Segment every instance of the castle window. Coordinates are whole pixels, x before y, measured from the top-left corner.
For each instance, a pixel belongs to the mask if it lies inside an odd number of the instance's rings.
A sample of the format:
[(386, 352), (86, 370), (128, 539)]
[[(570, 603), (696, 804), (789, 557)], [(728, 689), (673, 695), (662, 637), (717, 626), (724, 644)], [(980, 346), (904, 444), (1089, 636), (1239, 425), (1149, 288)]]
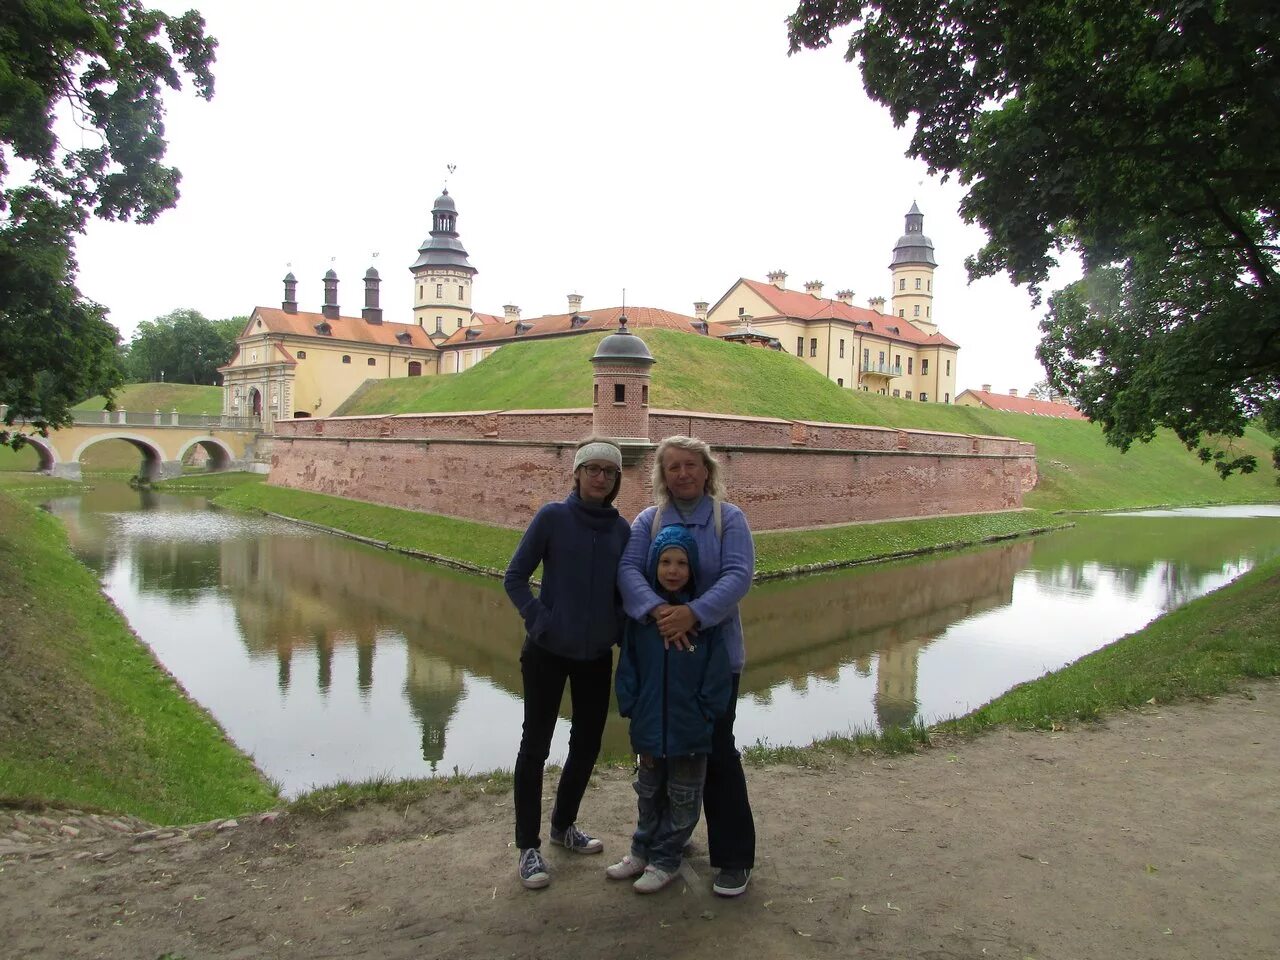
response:
[(839, 387), (843, 387), (844, 383), (843, 378), (837, 378), (837, 383)]
[(922, 391), (919, 395), (919, 402), (928, 402), (928, 394)]
[(950, 376), (951, 372), (951, 362), (949, 358), (946, 362), (946, 375)]
[(456, 322), (456, 329), (461, 329), (463, 324), (462, 319), (458, 318)]
[(896, 398), (900, 397), (900, 390), (895, 388), (894, 390), (893, 388), (892, 396)]
[(905, 309), (900, 309), (899, 312), (899, 317), (901, 318), (905, 318)]
[(351, 364), (351, 359), (350, 355), (342, 355), (342, 363), (347, 364)]
[(648, 389), (649, 391), (648, 385), (642, 384), (641, 388), (642, 392), (641, 403), (646, 406), (648, 405)]
[(443, 295), (443, 283), (436, 283), (436, 299), (442, 299)]
[[(908, 375), (912, 374), (913, 370), (913, 358), (909, 356), (907, 360), (907, 373)], [(908, 393), (908, 400), (910, 397)]]
[(422, 364), (418, 361), (410, 361), (408, 365), (408, 376), (413, 377), (421, 376), (422, 372)]
[(920, 305), (916, 304), (914, 307), (914, 316), (919, 318), (920, 312)]
[(927, 358), (922, 358), (921, 365), (921, 376), (927, 376), (929, 371), (929, 362)]
[(901, 355), (896, 354), (894, 358), (894, 366), (897, 370), (901, 368)]
[(372, 357), (367, 359), (367, 366), (376, 366), (376, 359)]
[(817, 352), (818, 342), (817, 338), (811, 338), (810, 343), (810, 357), (817, 357)]
[(917, 277), (916, 276), (914, 285), (916, 290), (920, 290), (922, 286), (921, 278)]
[(912, 399), (912, 390), (905, 390), (905, 399), (910, 400)]
[(869, 348), (864, 348), (862, 358), (862, 365), (864, 370), (868, 369), (870, 364), (869, 355)]
[(839, 357), (844, 359), (845, 353), (845, 341), (842, 337), (839, 341)]
[(614, 385), (614, 402), (617, 404), (625, 403), (625, 385), (620, 383)]
[(306, 359), (307, 355), (306, 350), (297, 350), (296, 355), (297, 359)]
[(599, 402), (599, 384), (595, 383), (593, 390), (593, 406), (598, 406)]
[(950, 402), (950, 398), (949, 393), (944, 393), (944, 403), (949, 404)]
[(457, 286), (458, 292), (458, 297), (460, 302), (464, 300), (464, 288), (461, 284)]
[(742, 317), (745, 313), (745, 307), (740, 306), (738, 309), (738, 316)]
[(804, 339), (801, 335), (797, 340), (796, 355), (799, 357), (803, 357)]
[(901, 278), (899, 282), (899, 290), (906, 290), (906, 278)]
[(423, 299), (423, 287), (420, 283), (418, 291), (418, 299), (421, 300)]
[(442, 317), (436, 316), (436, 321), (435, 334), (442, 334)]
[(926, 307), (926, 315), (927, 317), (931, 317), (931, 307)]
[(927, 290), (931, 292), (931, 286), (932, 282), (930, 279), (927, 283)]

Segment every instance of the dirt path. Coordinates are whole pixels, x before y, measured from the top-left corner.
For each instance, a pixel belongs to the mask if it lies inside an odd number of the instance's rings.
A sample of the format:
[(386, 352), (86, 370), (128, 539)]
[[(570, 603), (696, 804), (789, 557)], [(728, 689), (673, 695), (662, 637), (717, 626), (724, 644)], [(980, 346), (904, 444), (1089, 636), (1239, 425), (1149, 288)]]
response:
[(509, 841), (510, 797), (448, 795), (404, 809), (367, 809), (326, 824), (288, 818), (170, 837), (88, 830), (0, 860), (0, 957), (131, 958), (385, 957), (528, 958), (662, 957), (1061, 958), (1272, 958), (1280, 956), (1280, 749), (1280, 684), (1263, 684), (1244, 696), (1118, 715), (1105, 724), (1061, 733), (1003, 733), (901, 759), (853, 759), (820, 773), (778, 767), (750, 773), (761, 855), (750, 892), (736, 901), (711, 896), (702, 836), (684, 882), (647, 899), (602, 878), (609, 856), (624, 851), (634, 802), (627, 778), (608, 773), (586, 799), (587, 823), (607, 840), (605, 857), (576, 857), (551, 849), (554, 882), (547, 890), (529, 893), (518, 886)]

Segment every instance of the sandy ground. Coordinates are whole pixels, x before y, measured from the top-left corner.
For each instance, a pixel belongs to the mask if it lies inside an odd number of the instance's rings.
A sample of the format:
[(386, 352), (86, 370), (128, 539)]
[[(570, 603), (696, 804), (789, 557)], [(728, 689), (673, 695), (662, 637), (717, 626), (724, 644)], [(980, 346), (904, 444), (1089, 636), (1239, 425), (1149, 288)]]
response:
[(108, 832), (47, 841), (38, 851), (0, 858), (0, 957), (131, 958), (383, 957), (394, 958), (796, 957), (929, 958), (1274, 958), (1280, 956), (1280, 749), (1280, 685), (1264, 683), (1247, 695), (1120, 714), (1100, 725), (1052, 733), (1001, 732), (898, 759), (842, 759), (823, 772), (780, 767), (748, 772), (761, 842), (754, 880), (746, 896), (731, 901), (712, 896), (702, 834), (680, 882), (646, 898), (603, 877), (605, 864), (625, 850), (634, 800), (622, 773), (604, 773), (586, 799), (583, 822), (606, 840), (605, 856), (584, 857), (549, 848), (554, 881), (545, 891), (527, 892), (518, 885), (510, 838), (510, 797), (450, 794), (403, 809), (371, 808), (323, 822), (288, 817), (167, 838)]

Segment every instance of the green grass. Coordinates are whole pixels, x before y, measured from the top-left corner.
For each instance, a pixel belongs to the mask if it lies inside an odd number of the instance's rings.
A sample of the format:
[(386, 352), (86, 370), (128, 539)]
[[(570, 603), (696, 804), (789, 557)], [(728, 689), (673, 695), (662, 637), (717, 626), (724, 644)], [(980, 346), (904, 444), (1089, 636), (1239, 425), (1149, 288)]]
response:
[[(1046, 510), (1085, 510), (1173, 504), (1274, 501), (1280, 497), (1271, 463), (1272, 439), (1254, 427), (1235, 446), (1259, 457), (1259, 472), (1222, 481), (1166, 432), (1124, 454), (1104, 442), (1101, 429), (1093, 424), (932, 403), (920, 403), (843, 389), (789, 354), (744, 348), (709, 338), (662, 330), (642, 330), (641, 334), (655, 356), (651, 396), (653, 407), (1016, 437), (1037, 445), (1040, 486), (1025, 498), (1028, 506)], [(508, 345), (461, 375), (391, 380), (371, 384), (340, 411), (346, 415), (519, 408), (567, 408), (588, 406), (591, 390), (590, 357), (603, 335), (581, 336)]]
[(266, 475), (243, 472), (228, 472), (215, 473), (195, 472), (174, 479), (152, 482), (151, 489), (164, 492), (184, 492), (188, 491), (209, 492), (221, 492), (247, 485), (262, 484), (266, 479)]
[(1027, 510), (1011, 512), (866, 523), (803, 531), (762, 532), (754, 535), (757, 553), (757, 575), (813, 570), (963, 546), (1068, 526), (1061, 519), (1040, 511)]
[[(221, 413), (223, 402), (223, 387), (167, 383), (138, 383), (124, 385), (114, 395), (115, 409), (147, 413), (157, 410), (167, 414), (176, 408), (179, 414), (205, 415)], [(76, 405), (74, 409), (78, 411), (92, 411), (105, 409), (105, 397), (94, 396)]]
[(1080, 659), (1062, 669), (1018, 686), (964, 717), (938, 725), (937, 731), (971, 734), (1001, 724), (1048, 729), (1072, 721), (1094, 720), (1107, 713), (1152, 702), (1162, 703), (1224, 693), (1238, 688), (1243, 681), (1280, 676), (1280, 558), (1262, 564), (1237, 580), (1162, 617), (1142, 629)]
[(95, 575), (71, 556), (60, 522), (7, 494), (0, 494), (0, 603), (5, 619), (0, 645), (0, 803), (125, 812), (161, 823), (188, 823), (264, 809), (277, 802), (277, 793), (205, 712), (193, 703), (161, 668), (101, 592)]

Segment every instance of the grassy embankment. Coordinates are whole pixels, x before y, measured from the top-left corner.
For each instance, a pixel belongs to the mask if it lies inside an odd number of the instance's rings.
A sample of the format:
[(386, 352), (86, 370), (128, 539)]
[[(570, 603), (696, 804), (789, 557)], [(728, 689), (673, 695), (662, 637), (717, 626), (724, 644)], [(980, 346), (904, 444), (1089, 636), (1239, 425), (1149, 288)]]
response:
[(100, 590), (96, 575), (71, 556), (59, 522), (15, 497), (0, 493), (0, 603), (5, 622), (0, 644), (0, 803), (125, 812), (162, 823), (188, 823), (268, 808), (277, 802), (277, 794), (204, 711), (189, 700), (155, 661)]
[[(181, 414), (211, 415), (220, 413), (222, 408), (222, 388), (168, 383), (125, 384), (115, 395), (116, 409), (148, 413), (158, 410), (166, 414), (175, 408)], [(141, 460), (140, 452), (125, 440), (109, 440), (96, 444), (87, 451), (82, 459), (82, 470), (89, 475), (116, 475), (127, 478), (137, 473)], [(25, 447), (17, 452), (0, 446), (0, 472), (33, 471), (37, 469), (38, 458), (33, 448)], [(105, 410), (105, 398), (96, 395), (76, 405), (73, 409), (79, 413)]]

